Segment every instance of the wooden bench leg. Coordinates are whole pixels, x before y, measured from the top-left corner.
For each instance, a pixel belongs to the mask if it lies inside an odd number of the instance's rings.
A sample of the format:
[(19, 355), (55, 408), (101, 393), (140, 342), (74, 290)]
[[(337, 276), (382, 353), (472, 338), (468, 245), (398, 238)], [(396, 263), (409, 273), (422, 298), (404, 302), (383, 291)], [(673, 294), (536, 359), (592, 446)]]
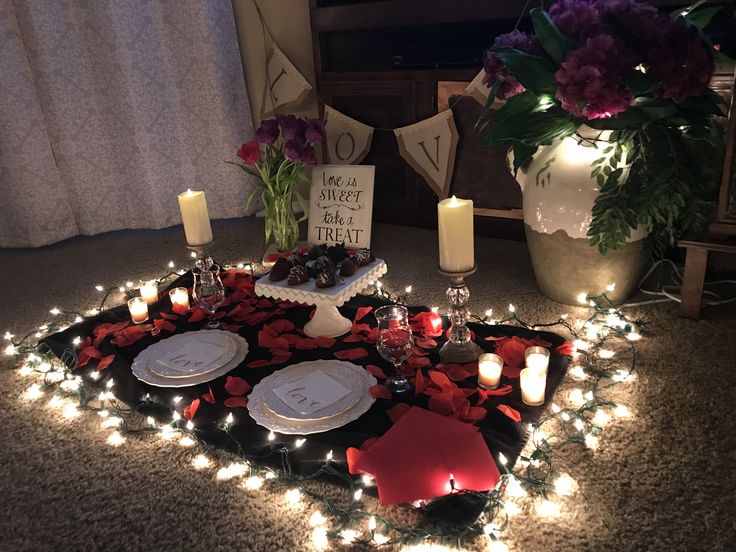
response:
[(686, 254), (686, 260), (681, 293), (681, 302), (679, 312), (680, 316), (692, 319), (699, 319), (700, 315), (701, 303), (708, 257), (708, 250), (699, 248), (689, 247)]

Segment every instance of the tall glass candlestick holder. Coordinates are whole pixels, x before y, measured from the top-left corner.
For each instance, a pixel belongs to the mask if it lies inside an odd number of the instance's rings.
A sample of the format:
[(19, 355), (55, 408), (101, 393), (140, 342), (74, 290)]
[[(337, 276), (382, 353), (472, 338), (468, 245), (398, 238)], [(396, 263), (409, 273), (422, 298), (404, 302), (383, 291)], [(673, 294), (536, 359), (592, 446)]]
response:
[(196, 253), (195, 269), (192, 270), (194, 283), (192, 293), (193, 298), (196, 304), (207, 313), (209, 320), (206, 329), (221, 329), (225, 326), (215, 318), (217, 308), (225, 301), (225, 289), (219, 275), (220, 267), (216, 264), (208, 253), (208, 249), (213, 245), (214, 241), (207, 244), (194, 246), (188, 245), (187, 247)]
[(464, 278), (476, 273), (476, 266), (465, 272), (449, 272), (439, 269), (440, 274), (450, 277), (450, 285), (446, 293), (449, 303), (449, 317), (452, 323), (447, 341), (440, 350), (440, 358), (442, 363), (457, 363), (462, 364), (476, 361), (483, 351), (471, 338), (471, 334), (466, 325), (470, 317), (470, 310), (467, 305), (470, 295), (469, 290), (465, 283)]

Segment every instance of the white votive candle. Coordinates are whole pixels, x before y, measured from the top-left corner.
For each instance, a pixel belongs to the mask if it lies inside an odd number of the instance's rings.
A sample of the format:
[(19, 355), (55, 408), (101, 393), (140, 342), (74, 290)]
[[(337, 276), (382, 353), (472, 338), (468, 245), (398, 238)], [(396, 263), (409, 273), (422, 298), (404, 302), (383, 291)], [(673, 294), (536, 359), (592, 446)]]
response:
[(550, 355), (549, 350), (544, 347), (539, 346), (527, 347), (525, 353), (525, 364), (526, 368), (534, 369), (542, 371), (547, 376)]
[(189, 297), (187, 288), (182, 287), (178, 287), (169, 291), (169, 296), (173, 307), (174, 306), (178, 306), (185, 310), (190, 308)]
[(191, 246), (199, 246), (208, 244), (212, 242), (213, 238), (208, 211), (205, 195), (204, 191), (193, 191), (189, 188), (187, 191), (178, 195), (178, 200), (182, 218), (187, 244)]
[(484, 389), (495, 389), (499, 384), (504, 362), (502, 358), (498, 355), (490, 353), (485, 353), (480, 355), (478, 363), (478, 386)]
[(472, 270), (474, 263), (473, 200), (457, 199), (453, 196), (438, 203), (438, 224), (440, 269), (446, 272), (463, 272)]
[(134, 297), (127, 302), (132, 321), (137, 324), (145, 322), (148, 318), (148, 305), (145, 299), (141, 297)]
[(520, 371), (520, 380), (522, 399), (524, 403), (530, 406), (539, 406), (543, 404), (545, 399), (546, 377), (546, 373), (538, 369), (526, 368)]
[(158, 300), (158, 287), (154, 281), (150, 281), (143, 284), (140, 288), (140, 294), (142, 298), (146, 300), (148, 304), (153, 303)]

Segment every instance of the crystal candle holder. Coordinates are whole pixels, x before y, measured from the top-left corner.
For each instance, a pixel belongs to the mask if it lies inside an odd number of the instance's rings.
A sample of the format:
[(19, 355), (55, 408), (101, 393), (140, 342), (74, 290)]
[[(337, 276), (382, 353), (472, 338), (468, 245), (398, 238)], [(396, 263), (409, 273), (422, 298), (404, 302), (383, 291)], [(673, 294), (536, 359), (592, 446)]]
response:
[(470, 295), (469, 290), (465, 284), (464, 278), (475, 273), (476, 266), (470, 270), (462, 272), (447, 272), (440, 269), (440, 273), (450, 278), (450, 285), (446, 293), (449, 303), (448, 315), (452, 323), (447, 341), (440, 350), (440, 358), (442, 363), (458, 363), (462, 364), (472, 362), (478, 359), (482, 351), (480, 347), (472, 341), (470, 331), (466, 325), (470, 317), (470, 310), (467, 305)]
[(526, 368), (538, 370), (543, 372), (545, 376), (547, 375), (550, 356), (550, 352), (547, 348), (538, 346), (527, 347), (525, 351), (525, 366)]
[(132, 320), (135, 324), (139, 324), (148, 321), (148, 303), (143, 297), (135, 297), (130, 299), (127, 303)]

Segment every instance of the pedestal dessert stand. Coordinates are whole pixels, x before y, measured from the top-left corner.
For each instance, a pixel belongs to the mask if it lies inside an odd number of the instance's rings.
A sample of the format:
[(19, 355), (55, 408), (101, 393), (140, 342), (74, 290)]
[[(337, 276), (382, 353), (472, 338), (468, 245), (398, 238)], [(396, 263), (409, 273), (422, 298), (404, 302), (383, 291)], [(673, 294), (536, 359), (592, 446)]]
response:
[(359, 267), (354, 275), (344, 278), (331, 288), (317, 288), (314, 279), (299, 285), (289, 286), (286, 279), (276, 282), (271, 282), (266, 275), (255, 283), (255, 291), (257, 295), (311, 305), (316, 307), (313, 317), (304, 327), (304, 332), (311, 337), (323, 336), (328, 337), (338, 337), (348, 332), (352, 326), (352, 322), (340, 314), (337, 308), (372, 284), (387, 272), (387, 266), (383, 259), (375, 259), (375, 261), (367, 266)]

